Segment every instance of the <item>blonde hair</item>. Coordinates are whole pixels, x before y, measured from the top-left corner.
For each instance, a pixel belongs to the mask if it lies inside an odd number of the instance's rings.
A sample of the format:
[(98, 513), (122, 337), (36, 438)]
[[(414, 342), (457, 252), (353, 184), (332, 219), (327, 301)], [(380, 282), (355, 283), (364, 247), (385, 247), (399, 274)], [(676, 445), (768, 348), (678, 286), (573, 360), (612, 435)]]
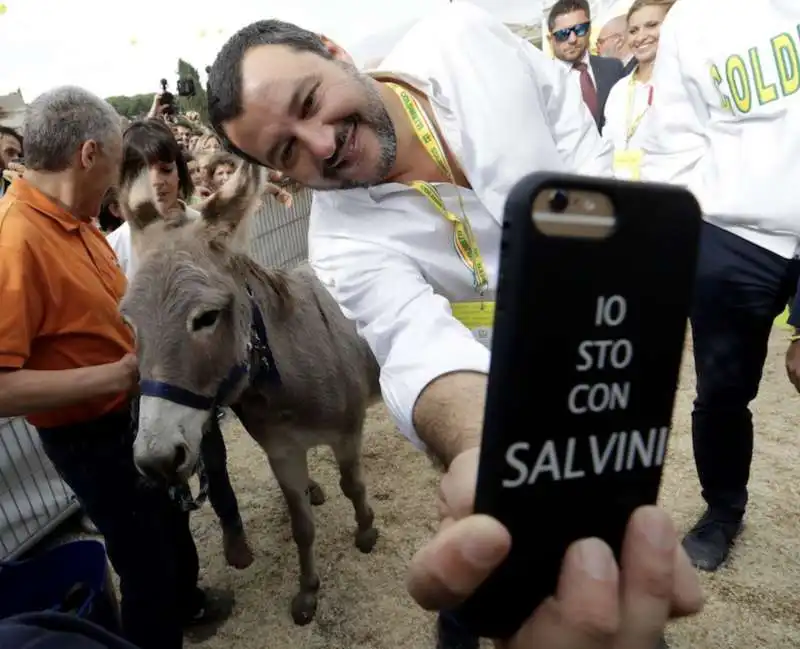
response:
[[(195, 143), (192, 150), (197, 153), (209, 153), (221, 149), (221, 144), (217, 135), (212, 132), (207, 131), (200, 135), (200, 136)], [(215, 143), (216, 146), (213, 146), (211, 151), (207, 151), (207, 146), (211, 143)]]
[(650, 6), (663, 8), (666, 15), (675, 3), (678, 0), (635, 0), (627, 12), (626, 20), (630, 21), (632, 15), (646, 7)]

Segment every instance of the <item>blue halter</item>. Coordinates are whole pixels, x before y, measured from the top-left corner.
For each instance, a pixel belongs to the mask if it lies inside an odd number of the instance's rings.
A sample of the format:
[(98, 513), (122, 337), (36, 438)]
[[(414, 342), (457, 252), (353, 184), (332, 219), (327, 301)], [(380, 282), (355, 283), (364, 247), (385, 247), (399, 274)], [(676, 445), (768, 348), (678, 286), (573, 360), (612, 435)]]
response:
[(247, 376), (251, 385), (261, 381), (268, 381), (280, 385), (280, 376), (269, 345), (263, 316), (254, 299), (252, 291), (248, 285), (247, 290), (251, 305), (252, 316), (247, 353), (245, 360), (232, 367), (220, 385), (214, 396), (202, 395), (169, 383), (146, 379), (139, 382), (140, 395), (156, 397), (180, 405), (199, 410), (210, 410), (222, 405), (232, 405), (225, 402), (230, 394)]

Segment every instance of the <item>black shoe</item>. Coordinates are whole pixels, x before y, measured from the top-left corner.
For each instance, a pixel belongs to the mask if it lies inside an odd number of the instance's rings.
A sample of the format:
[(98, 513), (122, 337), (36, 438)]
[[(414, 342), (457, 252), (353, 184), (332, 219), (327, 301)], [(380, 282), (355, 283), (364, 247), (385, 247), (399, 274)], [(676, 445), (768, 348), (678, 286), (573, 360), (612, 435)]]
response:
[(734, 543), (742, 528), (742, 520), (732, 516), (722, 516), (717, 514), (709, 508), (683, 540), (683, 545), (693, 565), (698, 569), (712, 572), (717, 570), (727, 559)]
[(202, 590), (198, 588), (196, 592), (195, 605), (191, 611), (187, 613), (184, 623), (185, 634), (194, 642), (202, 642), (214, 635), (219, 627), (229, 618), (233, 610), (235, 600), (232, 591), (212, 589)]
[(479, 639), (466, 631), (459, 623), (457, 619), (451, 613), (440, 613), (437, 620), (437, 649), (479, 649)]

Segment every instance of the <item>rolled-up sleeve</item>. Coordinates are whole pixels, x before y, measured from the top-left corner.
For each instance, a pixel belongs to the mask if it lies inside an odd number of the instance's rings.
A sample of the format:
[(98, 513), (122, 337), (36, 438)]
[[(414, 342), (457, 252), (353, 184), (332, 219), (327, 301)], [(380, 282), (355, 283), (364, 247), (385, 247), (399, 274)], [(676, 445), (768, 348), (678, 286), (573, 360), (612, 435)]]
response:
[(347, 317), (356, 323), (359, 333), (367, 342), (375, 355), (380, 366), (380, 382), (384, 400), (400, 431), (417, 446), (424, 446), (414, 430), (413, 410), (420, 393), (436, 378), (457, 371), (488, 372), (490, 355), (488, 349), (474, 339), (470, 331), (453, 317), (448, 300), (434, 292), (412, 259), (376, 243), (341, 237), (312, 234), (310, 238), (310, 260), (315, 272), (337, 301)]

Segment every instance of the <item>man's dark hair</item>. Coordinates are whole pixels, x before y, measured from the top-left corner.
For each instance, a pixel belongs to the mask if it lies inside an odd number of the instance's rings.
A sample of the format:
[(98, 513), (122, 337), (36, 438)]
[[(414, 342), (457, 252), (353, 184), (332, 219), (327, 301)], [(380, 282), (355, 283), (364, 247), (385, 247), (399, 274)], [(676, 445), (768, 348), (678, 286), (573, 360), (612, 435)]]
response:
[(25, 148), (22, 135), (12, 128), (6, 126), (0, 125), (0, 136), (7, 136), (15, 138), (19, 143), (21, 149)]
[(591, 21), (591, 9), (588, 0), (558, 0), (552, 7), (548, 17), (548, 31), (552, 32), (554, 28), (555, 22), (558, 17), (577, 11), (584, 11)]
[(246, 53), (252, 48), (263, 45), (284, 45), (301, 52), (311, 52), (329, 60), (332, 56), (320, 37), (315, 33), (292, 24), (276, 20), (263, 20), (251, 24), (241, 29), (228, 40), (219, 52), (209, 72), (207, 88), (208, 110), (210, 124), (225, 148), (253, 164), (261, 164), (237, 148), (225, 135), (222, 124), (239, 116), (243, 112), (242, 97), (242, 63)]
[(187, 200), (192, 196), (194, 188), (184, 155), (169, 127), (161, 119), (147, 119), (134, 122), (126, 129), (123, 138), (123, 157), (120, 180), (121, 185), (132, 181), (145, 169), (151, 165), (162, 163), (175, 164), (178, 173), (180, 198)]

